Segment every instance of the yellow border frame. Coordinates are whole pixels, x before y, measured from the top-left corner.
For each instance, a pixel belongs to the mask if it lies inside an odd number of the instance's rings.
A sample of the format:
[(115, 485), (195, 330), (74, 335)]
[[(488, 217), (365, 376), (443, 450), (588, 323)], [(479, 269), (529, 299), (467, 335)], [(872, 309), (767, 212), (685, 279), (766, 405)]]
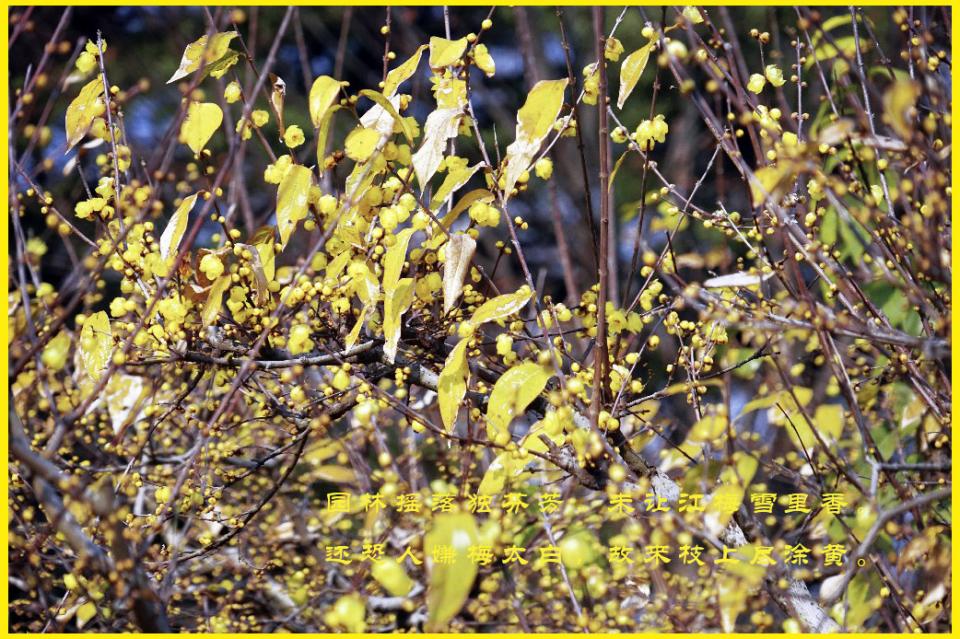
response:
[[(459, 0), (447, 6), (550, 6), (561, 5), (584, 6), (624, 6), (624, 2), (569, 0), (558, 2), (535, 0), (516, 3), (497, 1)], [(0, 599), (7, 602), (8, 592), (9, 555), (6, 551), (8, 543), (9, 508), (3, 510), (3, 525), (0, 529), (0, 543), (3, 547)], [(789, 6), (796, 4), (780, 0), (745, 2), (719, 2), (715, 0), (703, 0), (692, 4), (707, 6)], [(882, 0), (868, 2), (857, 6), (949, 6), (954, 9), (960, 2), (953, 0), (949, 2), (899, 2)], [(357, 6), (420, 6), (441, 5), (445, 3), (416, 0), (406, 2), (361, 0), (351, 3)], [(149, 4), (157, 6), (247, 6), (221, 0), (200, 3), (171, 0), (152, 0)], [(786, 633), (683, 633), (683, 636), (704, 639), (718, 635), (744, 638), (781, 637)], [(5, 436), (0, 442), (0, 450), (3, 456), (4, 471), (0, 477), (0, 492), (8, 495), (8, 442)], [(960, 309), (956, 302), (960, 284), (953, 278), (951, 289), (951, 324), (960, 318)], [(957, 35), (960, 30), (954, 13), (951, 22), (951, 60), (956, 64), (958, 50)], [(9, 135), (7, 116), (9, 112), (9, 91), (4, 91), (1, 98), (3, 107), (2, 129), (5, 141)], [(73, 0), (70, 6), (126, 6), (128, 2)], [(952, 353), (951, 374), (951, 394), (957, 389), (960, 372), (960, 359)], [(955, 569), (960, 552), (955, 546), (952, 550), (952, 574), (951, 595), (956, 592), (960, 577)], [(8, 51), (9, 29), (3, 29), (3, 46), (0, 50), (0, 65), (8, 69)], [(9, 360), (8, 347), (8, 323), (4, 318), (0, 323), (0, 335), (5, 359)], [(5, 213), (0, 238), (3, 242), (5, 257), (9, 263), (8, 245), (9, 217)], [(3, 281), (3, 296), (0, 304), (5, 319), (9, 313), (9, 277)], [(0, 604), (0, 634), (8, 635), (9, 607)], [(953, 74), (951, 116), (955, 120), (956, 114), (954, 107), (960, 94), (959, 78)], [(544, 637), (601, 637), (607, 634), (551, 633), (538, 635)], [(308, 636), (351, 637), (384, 636), (371, 633), (328, 633)], [(295, 2), (300, 6), (346, 6), (344, 2)], [(264, 635), (231, 633), (205, 633), (205, 636), (231, 638)], [(50, 633), (16, 635), (27, 637), (73, 637), (77, 634)], [(8, 26), (10, 8), (29, 5), (3, 0), (5, 17)], [(814, 4), (818, 6), (846, 6), (851, 3), (834, 0), (821, 0)], [(952, 249), (956, 248), (960, 234), (957, 224), (951, 223)], [(955, 450), (952, 446), (952, 482), (956, 483), (958, 474)], [(289, 2), (262, 0), (256, 5), (267, 6), (289, 6)], [(8, 416), (8, 393), (4, 392), (0, 405), (4, 416)], [(951, 626), (956, 632), (957, 624), (956, 602), (952, 602)], [(64, 6), (64, 2), (41, 1), (30, 3), (37, 6)], [(525, 633), (497, 633), (488, 635), (493, 638), (525, 636)], [(955, 177), (960, 164), (956, 152), (952, 156), (952, 172)], [(960, 259), (955, 251), (951, 250), (951, 271), (955, 270)], [(4, 178), (0, 192), (5, 203), (9, 195), (7, 182)], [(951, 209), (956, 210), (960, 197), (954, 189), (951, 196)], [(5, 389), (9, 389), (9, 367), (5, 366), (2, 373)], [(957, 123), (953, 122), (950, 144), (955, 145), (958, 138), (956, 133)], [(883, 633), (884, 638), (914, 636), (906, 633)], [(960, 500), (955, 490), (951, 495), (953, 513)], [(826, 633), (830, 637), (851, 637), (859, 633)], [(4, 152), (4, 175), (9, 174), (9, 156)], [(129, 635), (105, 632), (102, 637), (124, 637)], [(956, 413), (951, 412), (951, 430), (957, 426)], [(934, 633), (923, 636), (952, 637), (951, 633)], [(177, 637), (177, 634), (161, 635), (152, 636)]]

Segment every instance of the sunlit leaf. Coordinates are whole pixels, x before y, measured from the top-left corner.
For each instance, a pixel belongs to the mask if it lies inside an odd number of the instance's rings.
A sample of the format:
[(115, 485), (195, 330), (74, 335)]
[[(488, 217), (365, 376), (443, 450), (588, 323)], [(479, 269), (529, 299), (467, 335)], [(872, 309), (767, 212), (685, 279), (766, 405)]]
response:
[(394, 363), (402, 327), (401, 318), (413, 301), (415, 280), (411, 278), (403, 278), (398, 281), (391, 290), (384, 293), (384, 307), (383, 326), (385, 342), (383, 348), (384, 353), (390, 363)]
[(106, 109), (104, 100), (102, 98), (104, 87), (102, 79), (98, 76), (83, 87), (78, 95), (69, 105), (66, 110), (65, 125), (68, 146), (68, 150), (74, 146), (86, 135), (96, 118), (104, 114)]
[(507, 147), (506, 154), (507, 163), (504, 192), (509, 195), (521, 174), (529, 168), (531, 161), (556, 120), (563, 105), (563, 99), (568, 79), (540, 81), (531, 90), (517, 116), (517, 129), (515, 141)]
[(453, 547), (455, 559), (453, 563), (429, 562), (429, 585), (427, 593), (427, 618), (426, 629), (429, 633), (442, 630), (453, 619), (463, 606), (472, 588), (478, 565), (468, 557), (468, 548), (477, 544), (479, 539), (476, 524), (471, 513), (442, 513), (434, 519), (433, 525), (423, 541), (426, 555), (430, 557), (434, 548), (441, 546)]
[(84, 323), (80, 335), (80, 356), (85, 371), (91, 379), (98, 379), (109, 363), (112, 354), (113, 346), (112, 328), (106, 312), (100, 311), (89, 316)]
[(199, 155), (213, 135), (221, 125), (223, 118), (223, 113), (220, 107), (214, 103), (207, 103), (191, 102), (180, 132), (180, 141), (188, 145), (195, 154)]
[(351, 159), (359, 163), (364, 162), (370, 158), (376, 150), (381, 136), (376, 130), (361, 127), (352, 130), (345, 141), (345, 154)]
[(656, 41), (652, 40), (626, 57), (621, 64), (620, 75), (620, 84), (617, 105), (618, 109), (622, 109), (624, 104), (636, 86), (648, 62), (652, 50), (655, 45)]
[(195, 71), (200, 67), (202, 58), (208, 64), (221, 59), (227, 53), (231, 40), (238, 35), (236, 31), (227, 31), (214, 34), (208, 47), (208, 37), (204, 35), (186, 47), (182, 56), (179, 67), (167, 82), (167, 84), (177, 81)]
[(474, 313), (471, 319), (473, 325), (478, 326), (483, 323), (503, 319), (518, 312), (531, 300), (533, 292), (525, 284), (514, 293), (501, 295), (491, 299), (482, 304)]
[(391, 595), (397, 597), (402, 597), (407, 595), (413, 588), (415, 583), (407, 574), (402, 565), (392, 558), (385, 558), (373, 563), (370, 570), (371, 576)]
[(160, 251), (160, 255), (165, 259), (175, 256), (179, 250), (179, 246), (188, 224), (189, 215), (195, 204), (198, 193), (185, 197), (174, 213), (164, 230), (161, 236), (159, 245)]
[(276, 217), (281, 246), (285, 247), (298, 221), (307, 217), (308, 213), (309, 191), (312, 184), (312, 172), (308, 168), (301, 165), (292, 165), (280, 182), (278, 190)]
[(455, 423), (460, 405), (466, 392), (469, 369), (467, 365), (466, 354), (469, 339), (461, 339), (447, 357), (438, 379), (438, 401), (442, 421), (447, 431), (451, 432)]
[[(368, 90), (361, 90), (359, 94), (370, 99), (375, 102), (376, 107), (367, 112), (361, 119), (361, 123), (364, 127), (377, 129), (384, 136), (388, 137), (392, 134), (395, 125), (399, 126), (408, 143), (413, 144), (414, 140), (413, 130), (408, 122), (402, 118), (397, 110), (399, 103), (399, 96), (395, 96), (389, 99), (379, 92)], [(379, 123), (380, 119), (385, 122), (382, 129)], [(389, 116), (389, 121), (385, 116)]]
[(348, 484), (356, 482), (356, 472), (351, 468), (334, 465), (323, 465), (314, 469), (311, 474), (317, 478), (331, 483), (340, 484)]
[(328, 112), (331, 106), (335, 104), (342, 88), (346, 84), (329, 76), (321, 75), (312, 84), (309, 95), (309, 110), (312, 122), (315, 128), (320, 127), (321, 123)]
[(474, 174), (484, 165), (481, 161), (471, 166), (466, 166), (449, 170), (443, 181), (434, 193), (431, 202), (431, 208), (435, 210), (440, 208), (449, 195), (457, 190), (467, 183)]
[(232, 278), (228, 275), (224, 275), (220, 277), (211, 285), (201, 313), (201, 318), (203, 326), (207, 326), (215, 322), (222, 306), (224, 292), (228, 289)]
[(438, 69), (452, 65), (461, 59), (466, 48), (467, 44), (467, 38), (462, 38), (455, 40), (450, 40), (438, 37), (431, 37), (429, 44), (430, 51), (429, 62), (429, 66), (434, 69)]
[(436, 171), (443, 159), (443, 155), (448, 139), (456, 137), (462, 113), (461, 109), (437, 109), (428, 116), (425, 125), (424, 139), (422, 145), (412, 157), (412, 161), (420, 185), (423, 190)]
[(400, 85), (414, 74), (420, 61), (423, 52), (429, 45), (421, 45), (411, 57), (399, 66), (393, 69), (387, 74), (382, 92), (384, 96), (388, 98), (392, 97)]
[(552, 374), (550, 369), (533, 362), (524, 362), (506, 371), (496, 382), (489, 398), (486, 416), (488, 436), (492, 439), (502, 438), (504, 434), (509, 438), (509, 424), (515, 416), (522, 413), (537, 396), (541, 393)]
[(410, 239), (414, 232), (414, 228), (408, 228), (400, 231), (395, 237), (395, 243), (386, 250), (383, 260), (383, 289), (385, 293), (390, 292), (395, 289), (400, 278)]
[(705, 288), (741, 288), (756, 287), (771, 277), (772, 273), (755, 274), (743, 272), (740, 272), (709, 278), (702, 283)]
[(451, 235), (445, 247), (445, 259), (443, 269), (443, 281), (444, 313), (448, 313), (455, 305), (462, 292), (463, 285), (476, 249), (476, 241), (470, 236), (465, 233), (457, 233)]

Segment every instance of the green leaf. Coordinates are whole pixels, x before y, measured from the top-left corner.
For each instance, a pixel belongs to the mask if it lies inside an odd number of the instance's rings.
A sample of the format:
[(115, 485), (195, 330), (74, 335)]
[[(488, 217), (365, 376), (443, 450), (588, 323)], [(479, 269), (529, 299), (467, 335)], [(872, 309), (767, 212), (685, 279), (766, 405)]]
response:
[(465, 338), (459, 341), (448, 356), (438, 378), (438, 401), (442, 421), (447, 432), (452, 432), (462, 400), (466, 393), (469, 370), (466, 359), (466, 351), (470, 339)]
[(164, 230), (161, 236), (159, 245), (161, 257), (166, 260), (178, 254), (180, 243), (187, 227), (189, 215), (195, 204), (198, 194), (193, 194), (183, 199), (183, 200), (174, 213)]
[(636, 86), (649, 60), (650, 54), (656, 42), (652, 40), (645, 45), (641, 47), (626, 57), (621, 64), (619, 93), (617, 103), (617, 108), (622, 109), (625, 102)]
[(223, 121), (223, 114), (221, 108), (216, 103), (207, 103), (191, 102), (188, 108), (187, 115), (182, 125), (180, 133), (180, 141), (188, 145), (195, 154), (199, 155)]
[(539, 149), (543, 140), (551, 130), (563, 106), (563, 97), (569, 80), (561, 80), (539, 81), (531, 90), (517, 116), (517, 129), (515, 141), (507, 147), (506, 154), (507, 165), (504, 191), (507, 197), (523, 172), (528, 169), (531, 161)]
[(543, 390), (552, 373), (548, 368), (533, 362), (524, 362), (506, 371), (496, 382), (489, 398), (486, 416), (488, 436), (493, 440), (503, 439), (504, 434), (509, 439), (509, 425), (513, 418), (524, 411)]
[(220, 60), (227, 54), (231, 40), (239, 34), (235, 31), (228, 31), (214, 34), (209, 46), (207, 46), (207, 35), (203, 36), (187, 46), (183, 54), (179, 67), (167, 82), (167, 84), (174, 82), (196, 71), (200, 67), (201, 58), (205, 58), (207, 64)]
[(315, 128), (319, 128), (330, 110), (335, 103), (342, 87), (346, 84), (326, 75), (321, 75), (312, 84), (309, 95), (309, 110), (312, 122)]
[(308, 213), (309, 190), (312, 184), (312, 171), (301, 165), (292, 165), (279, 183), (276, 216), (281, 246), (285, 247), (298, 221), (307, 217)]
[(65, 121), (65, 127), (68, 145), (68, 150), (74, 146), (86, 135), (96, 118), (105, 113), (105, 102), (101, 97), (104, 90), (103, 80), (98, 76), (83, 87), (76, 98), (67, 106)]
[(113, 340), (111, 326), (106, 312), (100, 311), (89, 316), (84, 323), (80, 335), (80, 357), (85, 371), (91, 379), (98, 379), (109, 363), (113, 348)]
[(440, 69), (454, 64), (461, 59), (466, 48), (467, 44), (467, 38), (462, 38), (455, 40), (450, 40), (438, 37), (431, 37), (429, 45), (430, 50), (429, 65), (432, 69)]
[(425, 537), (424, 548), (428, 558), (438, 546), (448, 546), (454, 549), (455, 561), (449, 564), (429, 562), (430, 573), (427, 600), (428, 617), (426, 627), (427, 632), (436, 632), (442, 630), (458, 613), (466, 601), (472, 587), (477, 571), (477, 565), (468, 556), (469, 547), (478, 543), (479, 537), (476, 522), (468, 512), (439, 514), (435, 519), (432, 527)]
[(423, 52), (427, 47), (427, 45), (421, 45), (413, 55), (406, 61), (388, 73), (384, 82), (383, 95), (388, 98), (392, 97), (400, 85), (414, 74), (420, 61)]

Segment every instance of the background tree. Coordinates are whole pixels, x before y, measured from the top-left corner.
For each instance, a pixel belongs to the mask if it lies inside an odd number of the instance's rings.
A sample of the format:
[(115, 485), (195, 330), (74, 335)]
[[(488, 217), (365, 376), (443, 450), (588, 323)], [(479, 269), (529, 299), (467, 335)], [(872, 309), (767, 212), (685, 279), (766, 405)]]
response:
[[(35, 8), (10, 13), (9, 262), (10, 630), (383, 631), (831, 630), (950, 631), (951, 193), (950, 11), (938, 8), (468, 8)], [(742, 562), (733, 568), (715, 562), (729, 551)], [(497, 496), (486, 513), (477, 495)]]

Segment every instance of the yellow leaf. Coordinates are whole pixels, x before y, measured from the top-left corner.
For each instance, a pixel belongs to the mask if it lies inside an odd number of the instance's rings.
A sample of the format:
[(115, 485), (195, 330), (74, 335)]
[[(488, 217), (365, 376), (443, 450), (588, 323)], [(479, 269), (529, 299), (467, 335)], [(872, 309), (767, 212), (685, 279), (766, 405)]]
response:
[(390, 363), (394, 362), (402, 329), (401, 316), (409, 309), (414, 297), (414, 278), (403, 278), (396, 283), (391, 291), (385, 292), (383, 326), (385, 341), (383, 350)]
[(395, 243), (386, 250), (383, 260), (383, 289), (385, 293), (391, 292), (397, 287), (403, 267), (409, 242), (411, 237), (414, 232), (413, 228), (406, 228), (395, 235)]
[(466, 352), (469, 339), (461, 339), (449, 354), (439, 375), (437, 393), (442, 422), (448, 432), (452, 432), (459, 410), (460, 405), (466, 392), (469, 370), (466, 359)]
[(80, 354), (84, 369), (89, 377), (93, 379), (98, 379), (110, 360), (113, 347), (112, 332), (109, 319), (105, 312), (101, 311), (89, 316), (83, 324), (80, 337)]
[(101, 97), (104, 90), (102, 79), (98, 77), (85, 85), (75, 99), (67, 106), (65, 121), (65, 128), (68, 145), (68, 150), (74, 146), (86, 135), (96, 118), (105, 113), (105, 103)]
[(751, 191), (754, 204), (758, 205), (764, 203), (768, 197), (775, 202), (780, 200), (787, 190), (795, 181), (804, 167), (797, 162), (783, 161), (775, 165), (762, 167), (754, 173), (755, 180), (751, 180)]
[[(477, 201), (492, 202), (495, 198), (494, 194), (486, 189), (474, 189), (460, 198), (450, 211), (444, 217), (441, 221), (442, 225), (445, 229), (450, 229), (457, 218), (463, 211), (468, 209), (470, 205)], [(433, 206), (434, 209), (438, 207)]]
[(187, 115), (180, 130), (180, 140), (191, 148), (195, 154), (199, 155), (213, 135), (221, 125), (223, 118), (222, 109), (215, 103), (205, 103), (193, 102), (189, 105)]
[(298, 221), (307, 217), (308, 213), (309, 193), (312, 182), (312, 171), (307, 167), (300, 165), (292, 165), (279, 183), (276, 216), (281, 246), (285, 247)]
[(438, 37), (431, 37), (429, 45), (430, 51), (429, 62), (429, 66), (434, 69), (440, 69), (452, 65), (461, 59), (466, 48), (467, 44), (467, 38), (462, 38), (455, 40), (450, 40)]
[(334, 114), (342, 108), (338, 105), (334, 105), (327, 110), (322, 117), (320, 122), (317, 127), (317, 158), (321, 173), (324, 169), (324, 155), (326, 151), (326, 146), (330, 128)]
[(79, 606), (76, 612), (77, 624), (77, 628), (81, 629), (96, 615), (97, 611), (96, 604), (92, 601), (88, 601)]
[(618, 109), (622, 109), (625, 102), (636, 86), (648, 62), (652, 50), (656, 41), (651, 41), (626, 57), (621, 64), (620, 75), (620, 84), (617, 105)]
[(232, 278), (228, 275), (224, 275), (217, 279), (211, 286), (208, 295), (201, 313), (202, 325), (205, 327), (215, 322), (221, 308), (222, 304), (223, 295), (229, 286)]
[(315, 128), (319, 128), (330, 107), (336, 102), (342, 86), (346, 84), (326, 75), (321, 75), (312, 84), (309, 95), (309, 109), (312, 122)]
[(552, 374), (550, 369), (533, 362), (524, 362), (508, 370), (497, 380), (489, 397), (487, 412), (487, 433), (492, 441), (505, 434), (509, 438), (509, 425), (513, 418), (524, 411), (537, 397), (543, 390)]
[(883, 119), (897, 134), (902, 140), (910, 140), (916, 127), (914, 121), (916, 117), (915, 103), (920, 94), (920, 86), (912, 80), (900, 80), (893, 84), (886, 92), (883, 99), (884, 109)]
[[(519, 457), (512, 452), (507, 452), (499, 454), (490, 465), (485, 473), (477, 492), (481, 494), (493, 495), (502, 492), (507, 480), (521, 473), (526, 465), (537, 458), (532, 456)], [(546, 452), (547, 446), (540, 438), (540, 434), (547, 434), (550, 440), (557, 444), (563, 433), (550, 436), (545, 427), (545, 420), (540, 420), (533, 425), (520, 443), (520, 448), (530, 451), (539, 452)]]
[(367, 303), (361, 308), (361, 314), (353, 328), (352, 328), (345, 341), (346, 348), (351, 348), (356, 343), (359, 338), (359, 334), (363, 326), (370, 307)]
[(723, 484), (714, 491), (709, 502), (706, 507), (706, 513), (711, 516), (711, 520), (715, 521), (715, 529), (718, 530), (726, 526), (733, 514), (739, 507), (742, 503), (745, 495), (745, 486), (737, 484)]
[(434, 193), (431, 202), (431, 209), (436, 210), (440, 207), (450, 194), (463, 186), (482, 166), (482, 162), (479, 162), (472, 166), (466, 166), (448, 171), (443, 181)]
[(517, 129), (515, 141), (507, 147), (506, 153), (507, 165), (504, 191), (508, 196), (522, 173), (528, 169), (531, 161), (539, 149), (543, 140), (550, 131), (560, 112), (568, 79), (540, 81), (531, 90), (517, 116)]
[(476, 241), (470, 236), (465, 233), (455, 233), (450, 236), (445, 248), (445, 259), (443, 269), (443, 283), (444, 313), (448, 313), (454, 306), (461, 295), (464, 281), (468, 273), (471, 262), (476, 249)]
[(688, 435), (688, 439), (697, 442), (709, 442), (719, 437), (726, 431), (727, 421), (725, 417), (714, 415), (707, 415), (694, 424)]
[(207, 43), (208, 37), (204, 35), (186, 47), (177, 70), (166, 83), (168, 84), (174, 82), (197, 70), (201, 63), (201, 58), (205, 59), (206, 64), (216, 61), (227, 54), (231, 40), (238, 35), (236, 31), (228, 31), (214, 34), (208, 47)]
[(477, 572), (477, 564), (468, 557), (468, 547), (478, 544), (479, 536), (475, 521), (470, 513), (445, 513), (436, 517), (430, 531), (426, 536), (424, 542), (425, 553), (430, 558), (434, 548), (441, 546), (453, 547), (455, 559), (453, 563), (435, 563), (430, 560), (430, 573), (427, 600), (428, 617), (426, 627), (427, 632), (436, 632), (442, 630), (458, 613), (467, 599)]
[(532, 298), (532, 292), (528, 286), (524, 285), (514, 293), (501, 295), (487, 301), (478, 308), (471, 319), (473, 325), (478, 326), (483, 323), (503, 319), (520, 311)]
[(261, 227), (255, 231), (250, 240), (250, 243), (255, 246), (259, 254), (265, 277), (267, 278), (268, 282), (274, 280), (276, 270), (275, 265), (275, 227), (268, 225)]
[(364, 162), (370, 158), (376, 150), (381, 136), (376, 130), (359, 127), (353, 130), (347, 137), (345, 144), (345, 153), (351, 159), (359, 163)]
[(443, 158), (443, 154), (448, 140), (457, 136), (459, 125), (462, 115), (462, 109), (458, 108), (437, 109), (427, 117), (423, 143), (413, 156), (412, 161), (421, 189), (425, 189), (426, 185), (436, 172)]
[(341, 466), (331, 465), (323, 465), (314, 469), (312, 474), (317, 478), (331, 483), (340, 484), (349, 484), (356, 482), (356, 475), (353, 469)]
[(385, 80), (383, 90), (383, 95), (388, 98), (392, 97), (400, 85), (414, 74), (419, 63), (423, 52), (427, 45), (421, 45), (413, 55), (406, 61), (388, 73)]
[[(389, 99), (382, 94), (378, 92), (370, 90), (361, 90), (358, 94), (372, 100), (380, 109), (391, 117), (391, 121), (389, 125), (389, 130), (379, 132), (383, 135), (391, 136), (395, 124), (399, 126), (409, 144), (413, 144), (414, 140), (413, 131), (408, 121), (401, 117), (395, 106), (394, 102), (399, 103), (399, 96)], [(381, 114), (373, 109), (365, 114), (361, 121), (364, 126), (370, 128), (371, 126), (370, 120), (379, 121)], [(379, 129), (376, 125), (371, 128)]]
[(159, 246), (161, 255), (165, 260), (175, 256), (178, 252), (180, 243), (187, 227), (189, 215), (195, 204), (197, 198), (197, 194), (193, 194), (183, 199), (183, 200), (176, 210), (162, 233)]
[[(841, 435), (844, 423), (844, 417), (843, 408), (837, 404), (825, 404), (817, 407), (812, 418), (813, 424), (819, 434), (827, 444), (835, 442)], [(803, 449), (809, 453), (821, 444), (805, 418), (800, 414), (791, 417), (792, 425), (786, 422), (784, 426), (792, 442), (799, 448), (802, 444)]]
[(371, 569), (371, 576), (388, 592), (393, 596), (400, 597), (406, 596), (410, 592), (414, 586), (414, 582), (407, 574), (401, 565), (396, 561), (391, 558), (387, 559), (382, 559), (374, 563)]

